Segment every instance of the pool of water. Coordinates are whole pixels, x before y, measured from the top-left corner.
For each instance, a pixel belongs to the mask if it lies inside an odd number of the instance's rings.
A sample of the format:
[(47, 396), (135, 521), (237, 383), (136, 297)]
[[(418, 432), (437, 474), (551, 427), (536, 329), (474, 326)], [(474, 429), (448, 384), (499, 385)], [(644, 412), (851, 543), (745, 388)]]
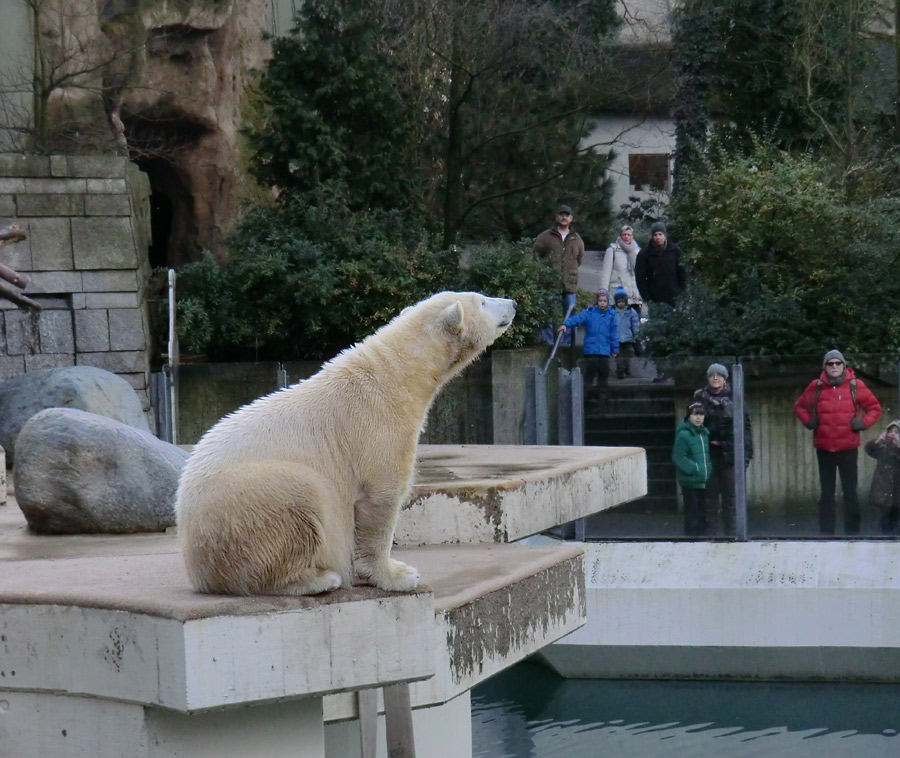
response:
[(691, 758), (748, 758), (753, 757), (820, 758), (900, 758), (900, 685), (809, 683), (619, 681), (607, 680), (564, 680), (535, 662), (524, 662), (472, 689), (473, 755), (479, 758)]

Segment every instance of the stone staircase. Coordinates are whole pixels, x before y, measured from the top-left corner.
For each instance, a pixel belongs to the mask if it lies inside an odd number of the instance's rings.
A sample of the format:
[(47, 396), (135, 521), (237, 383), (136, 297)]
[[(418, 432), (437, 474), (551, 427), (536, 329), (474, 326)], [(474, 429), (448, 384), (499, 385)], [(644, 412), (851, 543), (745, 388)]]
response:
[(615, 514), (676, 514), (678, 509), (675, 469), (670, 459), (676, 423), (674, 409), (675, 399), (674, 384), (670, 381), (654, 381), (642, 378), (618, 380), (611, 378), (605, 402), (587, 401), (585, 409), (585, 444), (603, 446), (633, 446), (645, 448), (647, 456), (647, 495), (601, 515), (607, 520)]

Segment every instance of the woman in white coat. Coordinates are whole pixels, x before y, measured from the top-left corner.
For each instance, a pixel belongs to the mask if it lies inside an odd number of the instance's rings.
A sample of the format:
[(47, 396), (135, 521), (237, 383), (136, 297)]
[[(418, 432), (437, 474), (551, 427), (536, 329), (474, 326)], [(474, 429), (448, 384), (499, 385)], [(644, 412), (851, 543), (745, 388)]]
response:
[(618, 287), (624, 288), (628, 296), (628, 305), (641, 314), (642, 299), (635, 280), (635, 262), (640, 249), (634, 237), (632, 226), (624, 225), (619, 229), (619, 236), (605, 251), (601, 269), (600, 288), (613, 293)]

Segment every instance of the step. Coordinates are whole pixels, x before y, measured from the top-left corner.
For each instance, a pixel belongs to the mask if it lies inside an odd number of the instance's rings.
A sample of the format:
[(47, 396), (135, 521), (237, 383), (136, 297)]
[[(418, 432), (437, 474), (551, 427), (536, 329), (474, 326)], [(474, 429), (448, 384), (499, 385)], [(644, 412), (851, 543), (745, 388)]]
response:
[(627, 413), (608, 412), (609, 410), (589, 410), (585, 414), (585, 426), (601, 430), (605, 429), (616, 430), (624, 428), (644, 431), (649, 433), (666, 432), (674, 435), (676, 427), (671, 416), (658, 414), (650, 415), (638, 415)]
[(586, 532), (590, 532), (589, 525), (593, 524), (595, 526), (611, 522), (622, 516), (631, 516), (669, 514), (678, 514), (677, 498), (673, 495), (649, 495), (640, 499), (588, 517), (586, 523)]
[(675, 436), (673, 432), (635, 430), (625, 427), (618, 430), (598, 430), (586, 425), (584, 432), (586, 444), (600, 446), (614, 446), (641, 447), (646, 449), (667, 450), (670, 454), (674, 442)]

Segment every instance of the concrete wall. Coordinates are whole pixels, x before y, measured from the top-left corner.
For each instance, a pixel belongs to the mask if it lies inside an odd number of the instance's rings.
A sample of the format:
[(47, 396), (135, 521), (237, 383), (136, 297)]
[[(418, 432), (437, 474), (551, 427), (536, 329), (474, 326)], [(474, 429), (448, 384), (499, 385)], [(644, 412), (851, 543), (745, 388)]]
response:
[(147, 251), (150, 240), (149, 184), (145, 175), (124, 158), (93, 156), (49, 156), (0, 154), (0, 227), (17, 221), (27, 234), (27, 240), (0, 248), (0, 261), (29, 279), (25, 293), (44, 307), (40, 312), (19, 310), (13, 303), (0, 298), (0, 379), (39, 369), (75, 365), (91, 365), (117, 373), (133, 386), (148, 409), (149, 346), (150, 340), (146, 294), (150, 271)]
[[(525, 366), (538, 365), (546, 358), (547, 347), (529, 349), (494, 351), (471, 366), (444, 388), (433, 405), (420, 442), (427, 444), (521, 444), (523, 440)], [(193, 444), (219, 419), (255, 399), (278, 389), (277, 378), (278, 364), (274, 362), (254, 363), (187, 364), (179, 367), (179, 444)], [(282, 364), (287, 372), (288, 383), (295, 383), (314, 374), (321, 364), (315, 362), (295, 361)]]
[(539, 653), (561, 675), (571, 678), (697, 678), (898, 682), (900, 678), (900, 542), (824, 541), (794, 542), (616, 542), (586, 544), (587, 624)]

